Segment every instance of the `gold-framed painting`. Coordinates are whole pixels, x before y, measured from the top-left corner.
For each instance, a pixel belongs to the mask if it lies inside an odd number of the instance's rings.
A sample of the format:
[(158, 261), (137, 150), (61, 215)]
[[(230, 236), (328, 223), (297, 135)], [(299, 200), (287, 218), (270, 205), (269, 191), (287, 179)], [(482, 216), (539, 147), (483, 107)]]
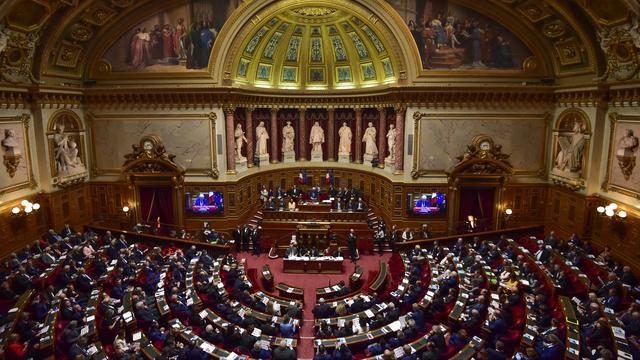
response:
[(624, 115), (616, 113), (609, 114), (610, 126), (610, 136), (608, 154), (606, 178), (602, 186), (603, 191), (612, 191), (621, 193), (625, 195), (640, 199), (640, 169), (637, 168), (637, 159), (639, 152), (640, 116), (634, 115)]
[(33, 176), (30, 152), (29, 133), (29, 128), (30, 114), (21, 114), (21, 115), (10, 117), (0, 117), (0, 145), (3, 161), (3, 166), (0, 170), (0, 194), (11, 192), (27, 188), (35, 188), (36, 184)]
[(547, 132), (549, 125), (550, 114), (546, 113), (533, 114), (477, 113), (430, 113), (415, 111), (413, 115), (414, 122), (413, 151), (413, 167), (411, 172), (413, 177), (435, 177), (444, 176), (458, 164), (456, 157), (465, 151), (464, 145), (468, 140), (481, 133), (490, 137), (502, 148), (502, 152), (510, 155), (510, 161), (516, 175), (543, 177), (546, 173), (546, 166)]
[(53, 183), (58, 186), (63, 187), (85, 181), (88, 177), (87, 162), (87, 157), (85, 151), (85, 130), (81, 120), (75, 112), (68, 110), (59, 110), (52, 115), (49, 121), (47, 129), (47, 139), (48, 143), (51, 174)]

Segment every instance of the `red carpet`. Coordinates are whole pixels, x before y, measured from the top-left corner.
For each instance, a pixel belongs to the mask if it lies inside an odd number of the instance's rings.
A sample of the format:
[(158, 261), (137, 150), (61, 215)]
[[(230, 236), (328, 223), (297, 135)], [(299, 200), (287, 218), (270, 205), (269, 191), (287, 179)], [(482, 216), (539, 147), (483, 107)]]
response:
[[(258, 274), (258, 280), (262, 279), (261, 270), (263, 264), (269, 264), (272, 273), (274, 277), (274, 284), (281, 282), (294, 286), (304, 288), (305, 295), (304, 299), (304, 324), (300, 330), (300, 335), (299, 344), (297, 350), (299, 359), (312, 359), (314, 354), (313, 341), (313, 318), (312, 310), (316, 302), (315, 295), (315, 289), (332, 285), (342, 281), (349, 285), (349, 277), (353, 272), (356, 266), (348, 258), (344, 262), (344, 272), (341, 274), (291, 274), (282, 272), (283, 266), (281, 258), (273, 260), (269, 259), (266, 254), (261, 255), (257, 257), (246, 252), (235, 255), (239, 259), (246, 258), (246, 269), (252, 268), (257, 270)], [(382, 256), (376, 255), (362, 255), (357, 264), (363, 268), (363, 284), (369, 281), (367, 277), (368, 271), (373, 271), (377, 273), (380, 261), (389, 261), (392, 253), (386, 253)]]

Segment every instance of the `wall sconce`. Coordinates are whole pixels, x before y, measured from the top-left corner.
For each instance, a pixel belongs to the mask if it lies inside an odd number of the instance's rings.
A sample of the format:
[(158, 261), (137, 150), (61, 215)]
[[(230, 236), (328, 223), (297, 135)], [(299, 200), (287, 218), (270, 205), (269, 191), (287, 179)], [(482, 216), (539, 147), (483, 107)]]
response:
[(629, 216), (627, 212), (623, 210), (619, 210), (619, 206), (615, 203), (611, 203), (606, 206), (598, 206), (595, 211), (601, 216), (605, 216), (610, 219), (617, 219), (622, 220)]
[(11, 212), (13, 216), (25, 216), (33, 213), (37, 213), (38, 212), (40, 208), (40, 204), (38, 203), (32, 203), (25, 199), (21, 201), (20, 206), (16, 206), (11, 209)]
[(133, 215), (133, 209), (127, 204), (122, 206), (122, 212), (125, 218), (129, 221), (130, 221)]

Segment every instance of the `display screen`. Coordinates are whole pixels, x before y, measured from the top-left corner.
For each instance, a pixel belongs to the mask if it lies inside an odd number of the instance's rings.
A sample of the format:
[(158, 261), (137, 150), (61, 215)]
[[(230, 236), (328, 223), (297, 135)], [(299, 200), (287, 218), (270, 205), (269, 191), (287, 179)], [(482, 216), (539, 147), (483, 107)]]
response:
[(411, 209), (411, 212), (416, 215), (435, 215), (444, 214), (446, 207), (446, 199), (444, 193), (430, 193), (424, 194), (410, 194), (408, 208)]
[(187, 212), (199, 214), (220, 214), (224, 212), (224, 206), (222, 193), (218, 191), (209, 191), (211, 192), (189, 193), (185, 193), (185, 206)]

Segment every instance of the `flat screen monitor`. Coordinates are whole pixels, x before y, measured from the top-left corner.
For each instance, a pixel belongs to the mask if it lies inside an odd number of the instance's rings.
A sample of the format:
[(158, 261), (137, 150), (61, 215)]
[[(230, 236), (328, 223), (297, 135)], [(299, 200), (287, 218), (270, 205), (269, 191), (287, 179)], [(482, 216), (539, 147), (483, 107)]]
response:
[(409, 208), (411, 213), (415, 215), (443, 215), (446, 209), (446, 198), (444, 193), (433, 192), (435, 193), (423, 193), (411, 194), (409, 198), (408, 208)]
[(218, 191), (208, 191), (210, 192), (189, 193), (185, 193), (185, 208), (188, 213), (197, 214), (207, 214), (212, 215), (224, 213), (224, 205), (222, 193)]

